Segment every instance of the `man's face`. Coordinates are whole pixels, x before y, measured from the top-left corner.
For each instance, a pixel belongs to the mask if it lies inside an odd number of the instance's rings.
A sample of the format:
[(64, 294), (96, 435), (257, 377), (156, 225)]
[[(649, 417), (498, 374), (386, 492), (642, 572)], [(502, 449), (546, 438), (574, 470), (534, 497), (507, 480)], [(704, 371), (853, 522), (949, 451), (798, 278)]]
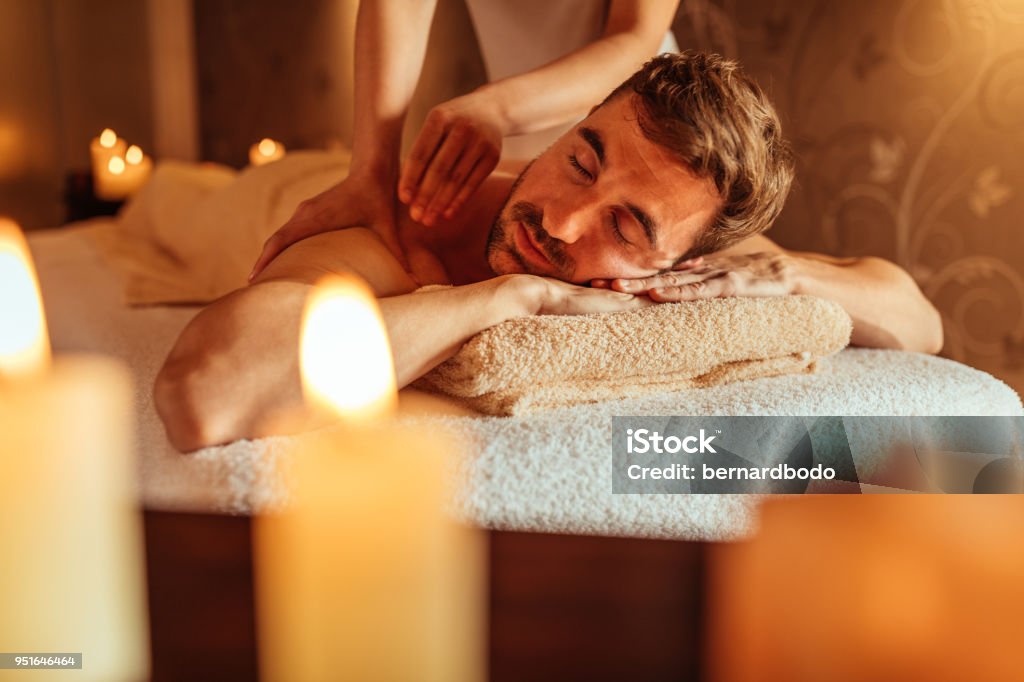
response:
[(668, 268), (694, 244), (699, 233), (712, 221), (721, 203), (711, 180), (698, 178), (666, 150), (645, 138), (637, 122), (632, 96), (622, 95), (604, 104), (532, 162), (518, 178), (488, 237), (487, 256), (489, 265), (496, 274), (525, 273), (554, 277), (583, 285), (593, 279), (646, 277)]

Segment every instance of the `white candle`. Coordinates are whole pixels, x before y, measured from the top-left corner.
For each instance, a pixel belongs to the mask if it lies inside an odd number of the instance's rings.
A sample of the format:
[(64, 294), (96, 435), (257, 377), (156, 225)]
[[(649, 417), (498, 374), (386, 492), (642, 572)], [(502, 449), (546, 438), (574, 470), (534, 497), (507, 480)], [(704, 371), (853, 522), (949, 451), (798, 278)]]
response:
[(393, 366), (386, 335), (375, 301), (366, 286), (352, 278), (332, 278), (318, 287), (308, 303), (301, 347), (302, 374), (310, 402), (345, 419), (345, 427), (305, 437), (287, 471), (292, 499), (285, 510), (255, 519), (255, 546), (261, 677), (268, 680), (319, 679), (388, 680), (478, 680), (484, 677), (483, 542), (479, 532), (455, 525), (443, 515), (445, 454), (452, 449), (434, 434), (400, 427), (388, 418), (396, 403)]
[(106, 170), (112, 157), (125, 155), (126, 149), (126, 141), (118, 136), (112, 129), (106, 128), (95, 138), (90, 142), (91, 167), (94, 178), (102, 172)]
[(281, 159), (285, 154), (285, 147), (281, 143), (269, 138), (265, 138), (250, 146), (249, 153), (249, 159), (251, 165), (258, 166)]
[[(87, 680), (134, 680), (148, 678), (148, 646), (141, 522), (132, 484), (135, 467), (131, 454), (132, 408), (129, 374), (119, 362), (103, 357), (61, 357), (51, 367), (38, 287), (23, 236), (13, 222), (0, 220), (0, 536), (4, 543), (0, 602), (3, 606), (0, 634), (4, 652), (83, 653), (82, 669), (73, 675)], [(30, 672), (39, 679), (65, 679), (67, 670)]]
[(148, 180), (152, 172), (152, 160), (146, 156), (138, 146), (132, 145), (125, 151), (124, 156), (114, 155), (109, 158), (106, 168), (94, 173), (95, 192), (97, 197), (107, 201), (118, 201), (126, 199), (138, 191)]

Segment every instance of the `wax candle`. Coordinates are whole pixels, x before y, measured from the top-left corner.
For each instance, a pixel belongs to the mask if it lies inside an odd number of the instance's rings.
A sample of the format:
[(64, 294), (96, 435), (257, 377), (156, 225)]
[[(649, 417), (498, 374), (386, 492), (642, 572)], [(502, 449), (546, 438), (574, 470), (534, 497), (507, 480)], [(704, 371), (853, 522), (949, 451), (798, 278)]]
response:
[[(0, 583), (0, 640), (4, 652), (39, 653), (82, 653), (82, 668), (72, 676), (89, 680), (137, 680), (147, 678), (149, 669), (141, 522), (132, 484), (132, 404), (129, 375), (124, 367), (114, 360), (96, 356), (60, 357), (51, 362), (38, 286), (23, 236), (12, 222), (0, 219), (0, 536), (4, 544)], [(35, 670), (29, 673), (0, 669), (0, 679), (25, 674), (37, 680), (64, 680), (70, 673), (66, 670)]]
[(137, 145), (132, 145), (125, 151), (124, 156), (114, 155), (109, 158), (106, 168), (94, 174), (95, 190), (97, 197), (109, 201), (118, 201), (126, 199), (134, 194), (148, 181), (152, 171), (152, 162)]
[(260, 516), (254, 523), (261, 677), (270, 680), (352, 679), (357, 680), (477, 680), (483, 678), (483, 543), (479, 533), (453, 523), (445, 517), (445, 455), (452, 447), (434, 434), (396, 424), (391, 417), (396, 397), (392, 358), (379, 312), (368, 288), (352, 278), (332, 278), (316, 288), (306, 309), (300, 360), (307, 397), (316, 410), (332, 410), (344, 425), (304, 437), (281, 472), (289, 477), (290, 501), (282, 510)]
[(249, 153), (249, 160), (251, 165), (258, 166), (278, 160), (285, 155), (285, 147), (281, 143), (269, 138), (265, 138), (250, 146)]
[(126, 141), (118, 136), (112, 129), (106, 128), (95, 138), (90, 142), (91, 167), (94, 178), (106, 170), (112, 157), (125, 155), (126, 149)]
[(710, 548), (708, 603), (708, 679), (729, 682), (769, 680), (858, 682), (862, 680), (1020, 680), (1019, 622), (1024, 603), (1024, 544), (1024, 499), (1019, 495), (906, 495), (822, 495), (772, 499), (763, 504), (759, 531), (748, 541), (720, 544)]

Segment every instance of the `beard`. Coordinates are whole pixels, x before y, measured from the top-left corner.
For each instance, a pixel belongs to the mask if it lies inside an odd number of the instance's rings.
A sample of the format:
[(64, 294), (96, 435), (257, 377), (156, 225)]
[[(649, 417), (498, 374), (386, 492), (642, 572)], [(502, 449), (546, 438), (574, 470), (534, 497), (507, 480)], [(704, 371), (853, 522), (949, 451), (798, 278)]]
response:
[[(564, 252), (564, 244), (546, 233), (543, 227), (543, 210), (532, 202), (514, 200), (517, 191), (536, 159), (526, 166), (513, 183), (508, 196), (497, 215), (489, 233), (486, 248), (486, 259), (491, 270), (497, 275), (519, 272), (531, 274), (543, 274), (568, 281), (574, 269), (574, 265)], [(529, 232), (543, 254), (556, 270), (556, 274), (535, 272), (535, 268), (521, 255), (514, 242), (514, 231), (518, 224), (522, 224)]]

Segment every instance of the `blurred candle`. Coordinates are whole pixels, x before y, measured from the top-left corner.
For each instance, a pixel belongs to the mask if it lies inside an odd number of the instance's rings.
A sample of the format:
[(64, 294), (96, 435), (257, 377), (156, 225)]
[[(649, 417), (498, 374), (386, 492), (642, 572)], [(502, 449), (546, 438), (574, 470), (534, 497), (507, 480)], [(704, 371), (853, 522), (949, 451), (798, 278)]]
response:
[(92, 139), (90, 144), (91, 166), (94, 178), (107, 169), (111, 158), (117, 156), (124, 156), (126, 149), (126, 143), (124, 139), (118, 137), (112, 129), (105, 128), (98, 137)]
[(390, 418), (396, 404), (394, 370), (387, 336), (373, 295), (360, 280), (332, 276), (315, 289), (308, 302), (302, 332), (300, 363), (307, 400), (316, 410), (330, 411), (342, 425), (303, 437), (286, 469), (291, 497), (284, 509), (256, 518), (255, 546), (261, 677), (268, 680), (478, 680), (484, 677), (483, 550), (481, 534), (446, 519), (445, 454), (453, 448), (435, 434), (401, 426)]
[[(141, 521), (132, 483), (135, 467), (131, 452), (133, 410), (128, 373), (120, 363), (103, 357), (61, 357), (51, 362), (39, 290), (25, 241), (14, 223), (0, 219), (0, 534), (5, 546), (0, 580), (0, 638), (5, 652), (82, 652), (84, 666), (73, 675), (87, 680), (138, 680), (148, 677), (148, 645)], [(35, 670), (28, 676), (41, 679), (65, 679), (66, 670)], [(21, 673), (0, 670), (0, 680)]]
[(908, 680), (1022, 680), (1019, 649), (1020, 615), (1024, 607), (1024, 496), (904, 495), (804, 495), (768, 500), (761, 509), (760, 528), (751, 540), (713, 546), (710, 554), (708, 679), (722, 682)]
[(250, 146), (249, 153), (250, 165), (258, 166), (278, 160), (285, 155), (285, 147), (281, 143), (269, 138), (264, 138), (257, 143)]
[(138, 191), (148, 180), (152, 172), (152, 162), (137, 145), (131, 145), (125, 152), (123, 157), (116, 155), (109, 158), (106, 168), (94, 174), (95, 192), (98, 198), (108, 201), (118, 201), (126, 199)]

